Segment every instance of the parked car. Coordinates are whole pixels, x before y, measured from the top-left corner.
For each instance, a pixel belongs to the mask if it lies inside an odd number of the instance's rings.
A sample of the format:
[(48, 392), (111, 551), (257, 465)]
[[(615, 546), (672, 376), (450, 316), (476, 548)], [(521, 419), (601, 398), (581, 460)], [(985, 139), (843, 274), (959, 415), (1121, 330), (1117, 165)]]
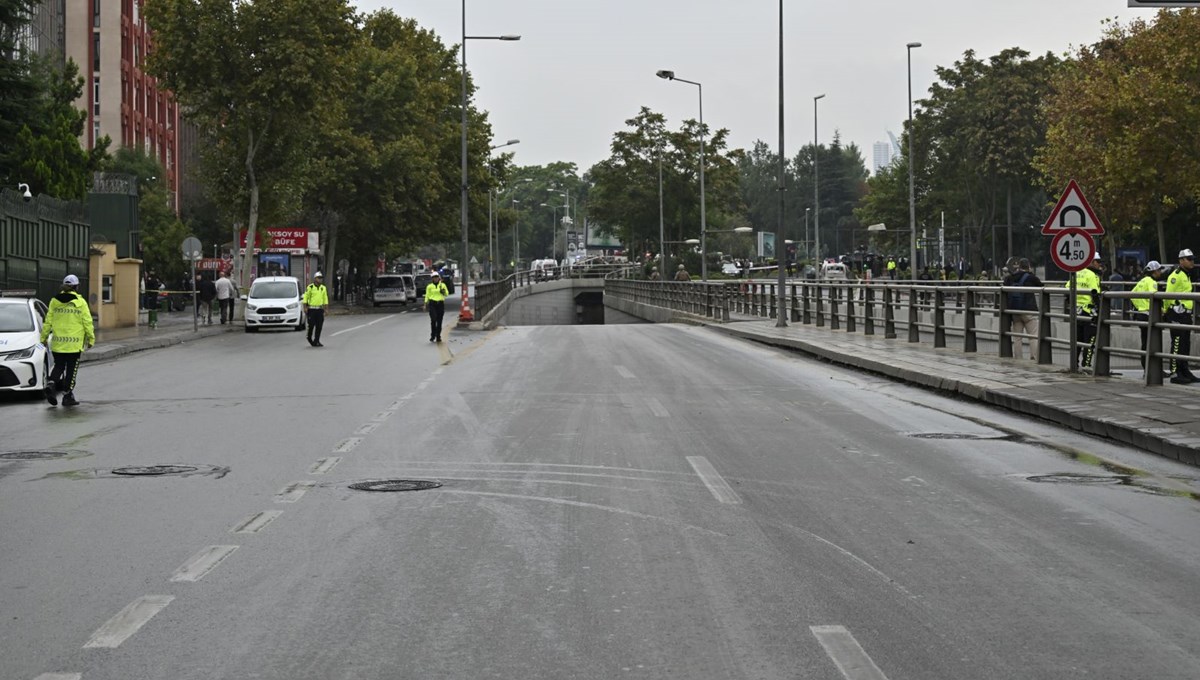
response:
[(423, 301), (425, 292), (428, 285), (432, 279), (431, 273), (422, 273), (414, 275), (414, 280), (417, 298)]
[(848, 280), (848, 274), (846, 265), (842, 263), (830, 262), (822, 263), (820, 274), (821, 280)]
[(245, 325), (246, 332), (252, 332), (262, 328), (290, 328), (297, 331), (304, 331), (306, 323), (301, 304), (301, 289), (299, 281), (295, 277), (273, 276), (256, 278), (252, 284), (246, 300)]
[(406, 304), (410, 299), (407, 286), (404, 277), (409, 275), (393, 274), (379, 275), (375, 280), (373, 288), (370, 292), (373, 306), (378, 307), (382, 304)]
[(740, 276), (741, 270), (735, 263), (729, 262), (724, 262), (722, 265), (722, 273), (731, 276)]
[(34, 392), (42, 390), (49, 372), (49, 353), (47, 347), (40, 342), (40, 334), (47, 311), (46, 305), (39, 300), (29, 297), (0, 297), (0, 391), (29, 391)]

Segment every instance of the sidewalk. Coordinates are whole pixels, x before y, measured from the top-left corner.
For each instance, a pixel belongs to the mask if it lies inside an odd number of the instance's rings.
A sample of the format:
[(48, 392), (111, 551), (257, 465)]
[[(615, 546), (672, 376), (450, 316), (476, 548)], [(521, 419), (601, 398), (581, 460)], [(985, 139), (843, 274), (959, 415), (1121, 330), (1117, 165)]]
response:
[(792, 323), (787, 328), (776, 328), (773, 320), (757, 320), (723, 324), (704, 321), (706, 326), (735, 337), (800, 351), (835, 363), (850, 366), (1045, 419), (1082, 432), (1128, 444), (1185, 463), (1200, 465), (1200, 386), (1142, 386), (1140, 370), (1123, 377), (1103, 378), (1070, 374), (1057, 366), (1040, 366), (1029, 360), (1004, 359), (980, 353), (967, 354), (956, 348), (935, 349), (929, 344), (850, 333)]

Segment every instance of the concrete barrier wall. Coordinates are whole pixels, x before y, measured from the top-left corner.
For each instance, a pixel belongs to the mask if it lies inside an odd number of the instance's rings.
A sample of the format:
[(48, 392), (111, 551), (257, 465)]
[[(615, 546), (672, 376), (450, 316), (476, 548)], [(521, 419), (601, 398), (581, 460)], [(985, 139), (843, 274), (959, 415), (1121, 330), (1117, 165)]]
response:
[(577, 316), (575, 296), (583, 292), (604, 292), (603, 279), (565, 279), (539, 283), (514, 289), (503, 301), (482, 320), (483, 328), (493, 328), (498, 325), (516, 326), (527, 325), (571, 325), (577, 323)]

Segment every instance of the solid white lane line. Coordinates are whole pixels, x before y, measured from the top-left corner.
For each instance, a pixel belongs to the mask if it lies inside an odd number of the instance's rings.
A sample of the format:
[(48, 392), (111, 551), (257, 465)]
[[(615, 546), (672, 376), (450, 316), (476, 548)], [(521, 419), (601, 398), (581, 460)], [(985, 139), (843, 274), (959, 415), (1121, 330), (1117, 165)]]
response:
[(34, 680), (82, 680), (82, 673), (45, 673), (36, 677)]
[(274, 500), (278, 503), (293, 503), (299, 500), (307, 491), (315, 486), (315, 482), (307, 481), (294, 482), (286, 486), (277, 493)]
[(647, 397), (646, 401), (650, 409), (655, 416), (662, 418), (670, 418), (670, 413), (656, 397)]
[(96, 630), (82, 648), (116, 648), (136, 632), (175, 598), (169, 595), (146, 595), (133, 601)]
[(740, 504), (741, 500), (739, 496), (717, 471), (711, 463), (703, 456), (688, 456), (687, 459), (701, 480), (719, 502), (729, 504)]
[(269, 510), (256, 513), (249, 516), (230, 530), (231, 533), (244, 534), (250, 534), (257, 533), (263, 529), (281, 515), (283, 511), (273, 510)]
[(334, 448), (333, 453), (347, 453), (351, 451), (361, 443), (362, 439), (361, 437), (352, 437), (346, 439), (341, 442)]
[(327, 457), (318, 460), (310, 470), (309, 474), (325, 474), (331, 471), (342, 459), (341, 457)]
[(197, 582), (235, 551), (239, 547), (235, 545), (216, 545), (206, 547), (194, 555), (186, 562), (180, 566), (169, 580), (173, 582)]
[(331, 337), (335, 337), (342, 334), (347, 333), (374, 325), (381, 322), (395, 317), (397, 315), (392, 314), (370, 322), (335, 332), (331, 334)]
[(873, 661), (853, 636), (845, 627), (838, 625), (810, 626), (813, 634), (846, 680), (888, 680), (884, 674)]
[(614, 367), (618, 374), (627, 379), (634, 379), (636, 376), (627, 368), (621, 365), (615, 365)]
[(354, 433), (356, 435), (367, 435), (369, 434), (379, 427), (380, 423), (378, 422), (372, 422), (363, 425), (356, 429)]

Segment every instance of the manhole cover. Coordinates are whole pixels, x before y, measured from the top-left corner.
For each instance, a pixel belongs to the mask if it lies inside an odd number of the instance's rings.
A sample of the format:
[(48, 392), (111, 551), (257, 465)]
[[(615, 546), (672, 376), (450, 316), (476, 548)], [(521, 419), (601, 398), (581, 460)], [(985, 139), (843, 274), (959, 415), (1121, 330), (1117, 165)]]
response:
[(0, 453), (0, 459), (7, 460), (41, 460), (54, 459), (66, 457), (69, 453), (54, 451), (18, 451), (12, 452)]
[(367, 491), (388, 492), (413, 491), (432, 489), (442, 487), (442, 483), (425, 480), (406, 480), (394, 479), (392, 480), (381, 480), (358, 482), (350, 484), (351, 489)]
[(132, 466), (116, 468), (110, 472), (117, 475), (138, 476), (154, 476), (189, 473), (197, 471), (198, 467), (182, 465), (158, 465), (154, 466)]
[(1130, 475), (1112, 475), (1077, 473), (1054, 473), (1050, 474), (1031, 475), (1027, 479), (1034, 482), (1047, 483), (1090, 484), (1120, 484), (1127, 485), (1133, 481)]
[(951, 432), (921, 432), (919, 433), (911, 433), (907, 436), (914, 438), (936, 440), (1009, 440), (1014, 438), (1014, 435), (999, 433), (973, 433)]

